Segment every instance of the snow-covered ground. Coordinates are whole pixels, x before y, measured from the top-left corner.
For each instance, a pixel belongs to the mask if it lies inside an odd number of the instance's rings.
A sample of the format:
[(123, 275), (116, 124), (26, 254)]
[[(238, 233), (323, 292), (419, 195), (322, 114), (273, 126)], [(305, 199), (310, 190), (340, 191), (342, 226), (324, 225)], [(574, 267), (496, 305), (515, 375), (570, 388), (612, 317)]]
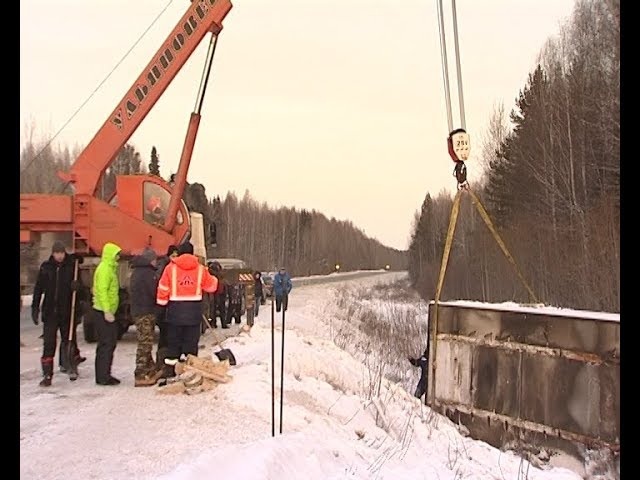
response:
[(476, 309), (485, 309), (492, 310), (513, 311), (545, 315), (599, 320), (615, 322), (620, 322), (620, 313), (599, 312), (555, 307), (542, 304), (526, 305), (521, 305), (514, 302), (491, 303), (475, 301), (459, 300), (453, 301), (439, 302), (439, 305), (465, 307)]
[[(336, 345), (331, 332), (344, 317), (336, 316), (332, 304), (342, 283), (300, 287), (293, 291), (286, 316), (283, 420), (281, 436), (279, 430), (280, 351), (282, 335), (280, 315), (276, 321), (276, 437), (271, 437), (271, 339), (269, 303), (262, 308), (251, 333), (226, 339), (223, 345), (233, 351), (239, 364), (230, 370), (234, 381), (198, 395), (161, 396), (151, 388), (133, 388), (135, 342), (133, 334), (126, 335), (116, 348), (113, 373), (124, 381), (117, 387), (97, 387), (93, 380), (94, 345), (79, 343), (88, 360), (80, 368), (80, 379), (72, 384), (63, 374), (56, 374), (49, 389), (38, 388), (41, 345), (39, 326), (22, 332), (21, 363), (20, 471), (22, 479), (160, 479), (165, 480), (234, 479), (471, 479), (488, 480), (521, 479), (575, 480), (582, 477), (565, 468), (538, 469), (512, 454), (464, 436), (448, 419), (433, 413), (399, 385), (383, 380), (371, 397), (370, 366)], [(404, 274), (392, 273), (357, 280), (359, 285), (393, 280)], [(210, 331), (203, 336), (201, 355), (211, 354), (214, 343)]]

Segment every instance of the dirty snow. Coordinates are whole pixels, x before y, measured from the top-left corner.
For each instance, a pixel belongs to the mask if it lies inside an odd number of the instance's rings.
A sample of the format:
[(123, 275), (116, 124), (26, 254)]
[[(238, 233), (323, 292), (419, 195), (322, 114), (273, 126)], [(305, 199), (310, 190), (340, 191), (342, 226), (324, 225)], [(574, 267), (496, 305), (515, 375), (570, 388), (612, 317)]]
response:
[[(75, 384), (59, 373), (54, 376), (54, 386), (46, 390), (39, 387), (40, 326), (22, 331), (20, 405), (20, 470), (22, 479), (134, 479), (193, 480), (216, 478), (257, 479), (452, 479), (469, 478), (485, 480), (526, 478), (533, 480), (574, 480), (582, 477), (564, 468), (537, 469), (510, 452), (504, 452), (462, 435), (447, 418), (435, 414), (396, 384), (384, 381), (378, 397), (368, 398), (365, 365), (331, 341), (324, 305), (335, 297), (336, 283), (327, 286), (314, 285), (293, 290), (286, 316), (283, 434), (278, 434), (280, 368), (281, 320), (278, 314), (276, 337), (276, 436), (271, 438), (271, 351), (270, 304), (263, 306), (251, 333), (229, 338), (222, 343), (233, 351), (239, 364), (231, 368), (232, 382), (197, 396), (158, 396), (152, 388), (133, 388), (135, 336), (128, 333), (116, 348), (113, 373), (124, 382), (118, 387), (97, 387), (93, 381), (94, 345), (79, 344), (88, 361), (80, 366), (81, 377)], [(201, 355), (211, 354), (214, 341), (209, 331), (201, 340)], [(381, 282), (403, 274), (392, 273), (357, 282)]]

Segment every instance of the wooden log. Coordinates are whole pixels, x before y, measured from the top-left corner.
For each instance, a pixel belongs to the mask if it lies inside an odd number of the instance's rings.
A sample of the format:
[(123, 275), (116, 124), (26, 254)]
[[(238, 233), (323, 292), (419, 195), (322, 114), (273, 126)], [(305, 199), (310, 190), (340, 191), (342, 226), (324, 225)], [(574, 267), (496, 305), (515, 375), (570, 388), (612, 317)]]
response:
[(178, 382), (171, 383), (164, 386), (157, 388), (157, 392), (161, 394), (180, 394), (185, 392), (186, 390), (184, 383), (178, 381)]

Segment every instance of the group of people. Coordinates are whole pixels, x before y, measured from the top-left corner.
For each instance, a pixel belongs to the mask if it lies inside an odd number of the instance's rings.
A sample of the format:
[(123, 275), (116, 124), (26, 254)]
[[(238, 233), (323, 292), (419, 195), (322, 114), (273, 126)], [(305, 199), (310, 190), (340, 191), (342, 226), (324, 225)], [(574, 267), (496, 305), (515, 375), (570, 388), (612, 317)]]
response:
[(208, 301), (205, 307), (206, 315), (211, 322), (213, 328), (217, 328), (217, 319), (220, 318), (221, 328), (228, 329), (233, 320), (237, 324), (241, 324), (243, 294), (242, 285), (238, 283), (230, 283), (225, 280), (223, 273), (223, 267), (218, 261), (208, 262), (208, 267), (209, 271), (218, 281), (219, 286), (216, 292), (208, 295)]
[[(130, 281), (130, 308), (136, 327), (138, 342), (134, 375), (136, 386), (154, 385), (160, 378), (175, 376), (174, 365), (189, 354), (198, 355), (203, 293), (216, 293), (218, 282), (193, 254), (193, 245), (188, 242), (178, 246), (170, 246), (165, 257), (158, 259), (154, 251), (148, 247), (131, 261), (132, 273)], [(41, 387), (52, 385), (54, 359), (58, 331), (61, 337), (59, 359), (61, 371), (69, 374), (71, 380), (77, 379), (77, 365), (87, 359), (78, 352), (75, 330), (81, 301), (87, 300), (75, 267), (80, 258), (67, 253), (64, 245), (59, 241), (53, 245), (51, 257), (41, 265), (35, 285), (32, 306), (32, 319), (36, 325), (41, 316), (44, 326)], [(94, 273), (92, 288), (92, 307), (88, 314), (96, 328), (97, 342), (95, 361), (95, 380), (98, 385), (112, 386), (121, 383), (111, 372), (118, 335), (116, 315), (120, 305), (120, 286), (117, 269), (121, 248), (117, 245), (109, 242), (104, 245), (99, 263)], [(156, 323), (161, 331), (154, 362), (152, 352)], [(71, 314), (75, 302), (74, 321)]]
[[(233, 320), (237, 324), (241, 323), (243, 291), (243, 285), (239, 283), (229, 284), (223, 279), (223, 268), (219, 262), (213, 261), (208, 264), (209, 272), (218, 279), (219, 286), (217, 291), (209, 296), (207, 312), (213, 328), (217, 328), (217, 319), (220, 318), (221, 328), (228, 329)], [(285, 268), (280, 268), (274, 279), (274, 293), (277, 311), (280, 312), (282, 307), (287, 308), (288, 296), (292, 288), (291, 279)], [(254, 308), (254, 317), (258, 317), (260, 306), (266, 302), (266, 296), (261, 272), (256, 270), (253, 274), (254, 278), (254, 293), (255, 297)]]
[[(197, 355), (204, 309), (203, 299), (207, 298), (210, 317), (215, 328), (219, 315), (222, 328), (229, 328), (232, 319), (240, 324), (241, 315), (242, 293), (237, 284), (225, 284), (222, 277), (222, 268), (217, 261), (203, 267), (193, 252), (193, 245), (187, 242), (178, 246), (171, 245), (164, 257), (158, 258), (154, 250), (147, 248), (131, 260), (130, 295), (130, 312), (136, 327), (137, 337), (136, 363), (134, 372), (135, 386), (148, 386), (156, 384), (160, 379), (175, 376), (174, 365), (190, 354)], [(34, 289), (31, 318), (36, 325), (41, 317), (43, 324), (42, 380), (39, 385), (46, 387), (51, 385), (54, 372), (54, 361), (58, 332), (61, 337), (59, 353), (60, 372), (69, 374), (70, 381), (78, 379), (77, 366), (86, 360), (78, 349), (76, 335), (80, 304), (89, 300), (87, 289), (82, 288), (77, 267), (82, 258), (66, 252), (65, 245), (59, 241), (54, 243), (50, 258), (41, 265)], [(121, 249), (118, 245), (109, 242), (104, 245), (99, 263), (94, 273), (92, 288), (92, 308), (84, 314), (89, 316), (96, 329), (95, 384), (109, 386), (121, 383), (111, 372), (118, 336), (116, 316), (120, 306), (120, 285), (117, 270)], [(281, 268), (274, 278), (274, 293), (277, 311), (286, 310), (292, 283), (285, 269)], [(255, 272), (255, 315), (257, 317), (264, 290), (260, 272)], [(155, 361), (152, 354), (156, 324), (160, 331)]]

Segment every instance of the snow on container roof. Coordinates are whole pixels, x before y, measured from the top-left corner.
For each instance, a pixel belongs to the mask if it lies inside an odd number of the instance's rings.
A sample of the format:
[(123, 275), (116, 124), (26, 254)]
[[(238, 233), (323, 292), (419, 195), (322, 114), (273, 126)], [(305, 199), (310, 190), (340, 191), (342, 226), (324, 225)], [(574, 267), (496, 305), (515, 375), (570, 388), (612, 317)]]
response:
[[(543, 304), (527, 305), (523, 305), (513, 302), (493, 303), (474, 301), (461, 300), (451, 301), (439, 302), (439, 306), (449, 306), (467, 308), (490, 310), (518, 312), (545, 315), (552, 315), (572, 318), (589, 319), (616, 322), (620, 322), (620, 314), (603, 312), (570, 309), (548, 306)], [(434, 304), (433, 299), (429, 304)]]

